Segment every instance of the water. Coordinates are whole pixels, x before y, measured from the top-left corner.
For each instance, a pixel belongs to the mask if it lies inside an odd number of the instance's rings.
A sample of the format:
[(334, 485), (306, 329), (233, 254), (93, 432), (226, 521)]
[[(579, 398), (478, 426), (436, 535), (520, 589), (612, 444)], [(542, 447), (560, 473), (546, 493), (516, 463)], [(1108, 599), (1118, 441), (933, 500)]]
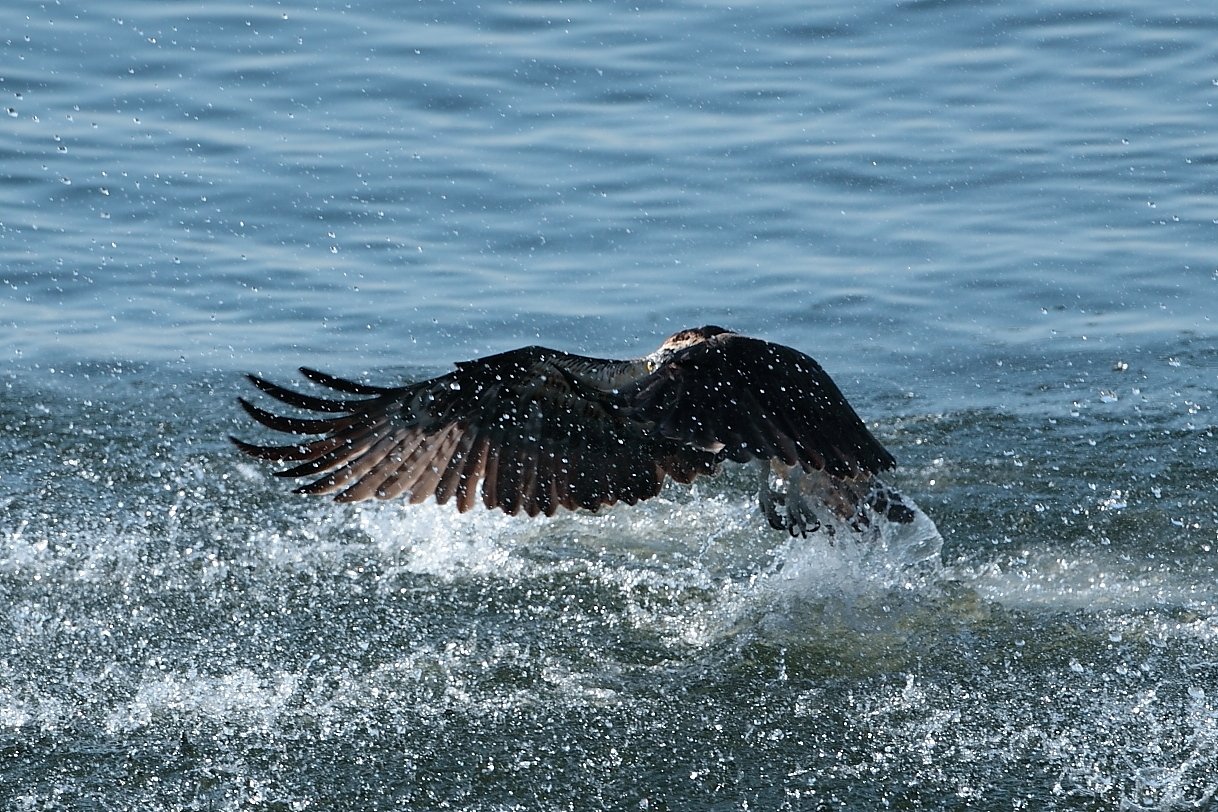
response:
[[(7, 809), (723, 809), (1204, 808), (1218, 799), (1218, 519), (1213, 394), (1218, 385), (1217, 15), (1207, 3), (1123, 4), (1075, 4), (588, 4), (22, 4), (0, 11), (0, 358), (0, 807)], [(301, 498), (231, 451), (224, 436), (252, 431), (234, 404), (247, 370), (286, 380), (299, 363), (383, 382), (444, 371), (450, 362), (533, 342), (606, 356), (644, 353), (677, 327), (716, 322), (815, 354), (902, 463), (894, 482), (926, 511), (942, 535), (852, 543), (788, 539), (765, 528), (740, 471), (633, 508), (531, 521), (402, 505), (344, 506)]]

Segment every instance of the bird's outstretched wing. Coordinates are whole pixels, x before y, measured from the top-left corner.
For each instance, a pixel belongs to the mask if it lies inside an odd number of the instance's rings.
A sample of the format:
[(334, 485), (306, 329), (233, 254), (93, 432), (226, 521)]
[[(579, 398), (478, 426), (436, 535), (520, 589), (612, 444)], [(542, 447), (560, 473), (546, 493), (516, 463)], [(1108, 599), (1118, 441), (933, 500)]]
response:
[(810, 471), (821, 470), (843, 479), (863, 478), (895, 465), (895, 460), (872, 435), (829, 376), (814, 359), (792, 348), (732, 333), (724, 333), (680, 350), (651, 373), (621, 391), (631, 414), (646, 423), (653, 434), (713, 452), (731, 460), (772, 459)]
[(318, 477), (297, 491), (333, 495), (340, 501), (406, 496), (416, 504), (433, 495), (439, 504), (454, 499), (462, 512), (476, 503), (480, 484), (483, 504), (509, 513), (552, 514), (560, 507), (591, 509), (621, 501), (632, 503), (657, 495), (666, 475), (684, 483), (715, 470), (717, 455), (649, 432), (627, 411), (615, 387), (643, 369), (638, 362), (593, 359), (533, 346), (459, 364), (453, 373), (394, 389), (370, 386), (302, 368), (306, 378), (341, 395), (332, 399), (303, 394), (250, 375), (250, 380), (260, 391), (292, 407), (328, 415), (310, 418), (278, 416), (241, 399), (242, 406), (256, 421), (277, 431), (319, 437), (294, 444), (262, 447), (233, 438), (233, 442), (251, 457), (297, 464), (276, 474), (286, 477)]

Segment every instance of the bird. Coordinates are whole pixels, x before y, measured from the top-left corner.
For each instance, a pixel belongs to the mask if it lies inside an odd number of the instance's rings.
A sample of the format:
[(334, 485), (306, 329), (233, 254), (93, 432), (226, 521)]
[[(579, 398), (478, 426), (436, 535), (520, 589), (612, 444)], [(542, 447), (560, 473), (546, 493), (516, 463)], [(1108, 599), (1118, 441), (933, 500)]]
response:
[(878, 475), (897, 465), (819, 363), (799, 350), (711, 325), (677, 331), (650, 354), (629, 360), (600, 359), (533, 345), (454, 364), (453, 372), (399, 386), (375, 386), (301, 366), (302, 375), (328, 396), (303, 393), (252, 374), (246, 377), (261, 394), (312, 416), (282, 416), (238, 397), (241, 408), (259, 425), (299, 438), (284, 445), (261, 445), (229, 437), (241, 452), (258, 459), (291, 465), (276, 476), (309, 479), (296, 493), (332, 496), (337, 502), (402, 498), (417, 504), (430, 498), (464, 512), (478, 504), (510, 514), (553, 515), (560, 509), (593, 511), (620, 502), (632, 504), (657, 496), (668, 478), (682, 484), (717, 473), (726, 463), (752, 464), (758, 475), (758, 504), (770, 527), (804, 537), (834, 518), (856, 530), (878, 517), (893, 522), (912, 522), (913, 510)]

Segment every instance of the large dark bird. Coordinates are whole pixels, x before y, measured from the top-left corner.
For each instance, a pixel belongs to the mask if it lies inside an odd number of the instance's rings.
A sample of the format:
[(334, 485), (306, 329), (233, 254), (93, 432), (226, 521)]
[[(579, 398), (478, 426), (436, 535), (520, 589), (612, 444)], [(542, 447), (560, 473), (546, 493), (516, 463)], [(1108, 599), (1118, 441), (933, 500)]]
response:
[[(914, 515), (875, 475), (896, 465), (894, 459), (876, 440), (816, 360), (792, 348), (708, 326), (672, 334), (654, 353), (636, 360), (603, 360), (532, 346), (457, 364), (455, 372), (400, 387), (369, 386), (302, 367), (306, 379), (340, 394), (332, 399), (300, 393), (251, 375), (249, 379), (260, 391), (292, 407), (328, 415), (320, 418), (281, 417), (241, 399), (242, 408), (256, 421), (276, 431), (317, 438), (272, 447), (232, 439), (250, 457), (296, 464), (276, 474), (285, 477), (317, 477), (296, 492), (334, 495), (339, 502), (405, 497), (415, 504), (433, 496), (441, 505), (453, 499), (462, 513), (479, 501), (510, 514), (551, 515), (559, 508), (592, 510), (621, 501), (631, 504), (658, 495), (666, 477), (685, 483), (716, 472), (723, 461), (756, 462), (760, 476), (760, 505), (772, 527), (802, 534), (821, 526), (815, 503), (856, 527), (869, 523), (871, 514), (907, 523)], [(786, 485), (785, 492), (775, 491), (770, 480)]]

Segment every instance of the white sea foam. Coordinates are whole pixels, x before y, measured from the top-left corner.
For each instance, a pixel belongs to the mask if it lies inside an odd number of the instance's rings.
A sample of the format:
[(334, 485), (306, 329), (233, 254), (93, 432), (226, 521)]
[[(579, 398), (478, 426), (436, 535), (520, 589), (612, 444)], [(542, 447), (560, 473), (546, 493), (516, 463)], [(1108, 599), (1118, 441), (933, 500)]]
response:
[(114, 708), (105, 719), (104, 726), (109, 732), (128, 731), (148, 726), (161, 717), (183, 718), (210, 721), (238, 721), (267, 728), (276, 726), (280, 715), (297, 689), (297, 677), (289, 672), (262, 677), (246, 667), (216, 675), (207, 675), (169, 670), (151, 673), (148, 678), (140, 683), (133, 697)]
[(1148, 558), (1135, 559), (1102, 547), (1082, 548), (1076, 545), (1062, 550), (1039, 548), (1022, 552), (1003, 561), (993, 561), (974, 566), (951, 567), (951, 574), (970, 586), (983, 598), (1014, 609), (1063, 611), (1070, 610), (1099, 610), (1129, 611), (1164, 606), (1212, 606), (1218, 599), (1218, 592), (1208, 568), (1196, 569), (1183, 568), (1178, 560), (1165, 565)]

